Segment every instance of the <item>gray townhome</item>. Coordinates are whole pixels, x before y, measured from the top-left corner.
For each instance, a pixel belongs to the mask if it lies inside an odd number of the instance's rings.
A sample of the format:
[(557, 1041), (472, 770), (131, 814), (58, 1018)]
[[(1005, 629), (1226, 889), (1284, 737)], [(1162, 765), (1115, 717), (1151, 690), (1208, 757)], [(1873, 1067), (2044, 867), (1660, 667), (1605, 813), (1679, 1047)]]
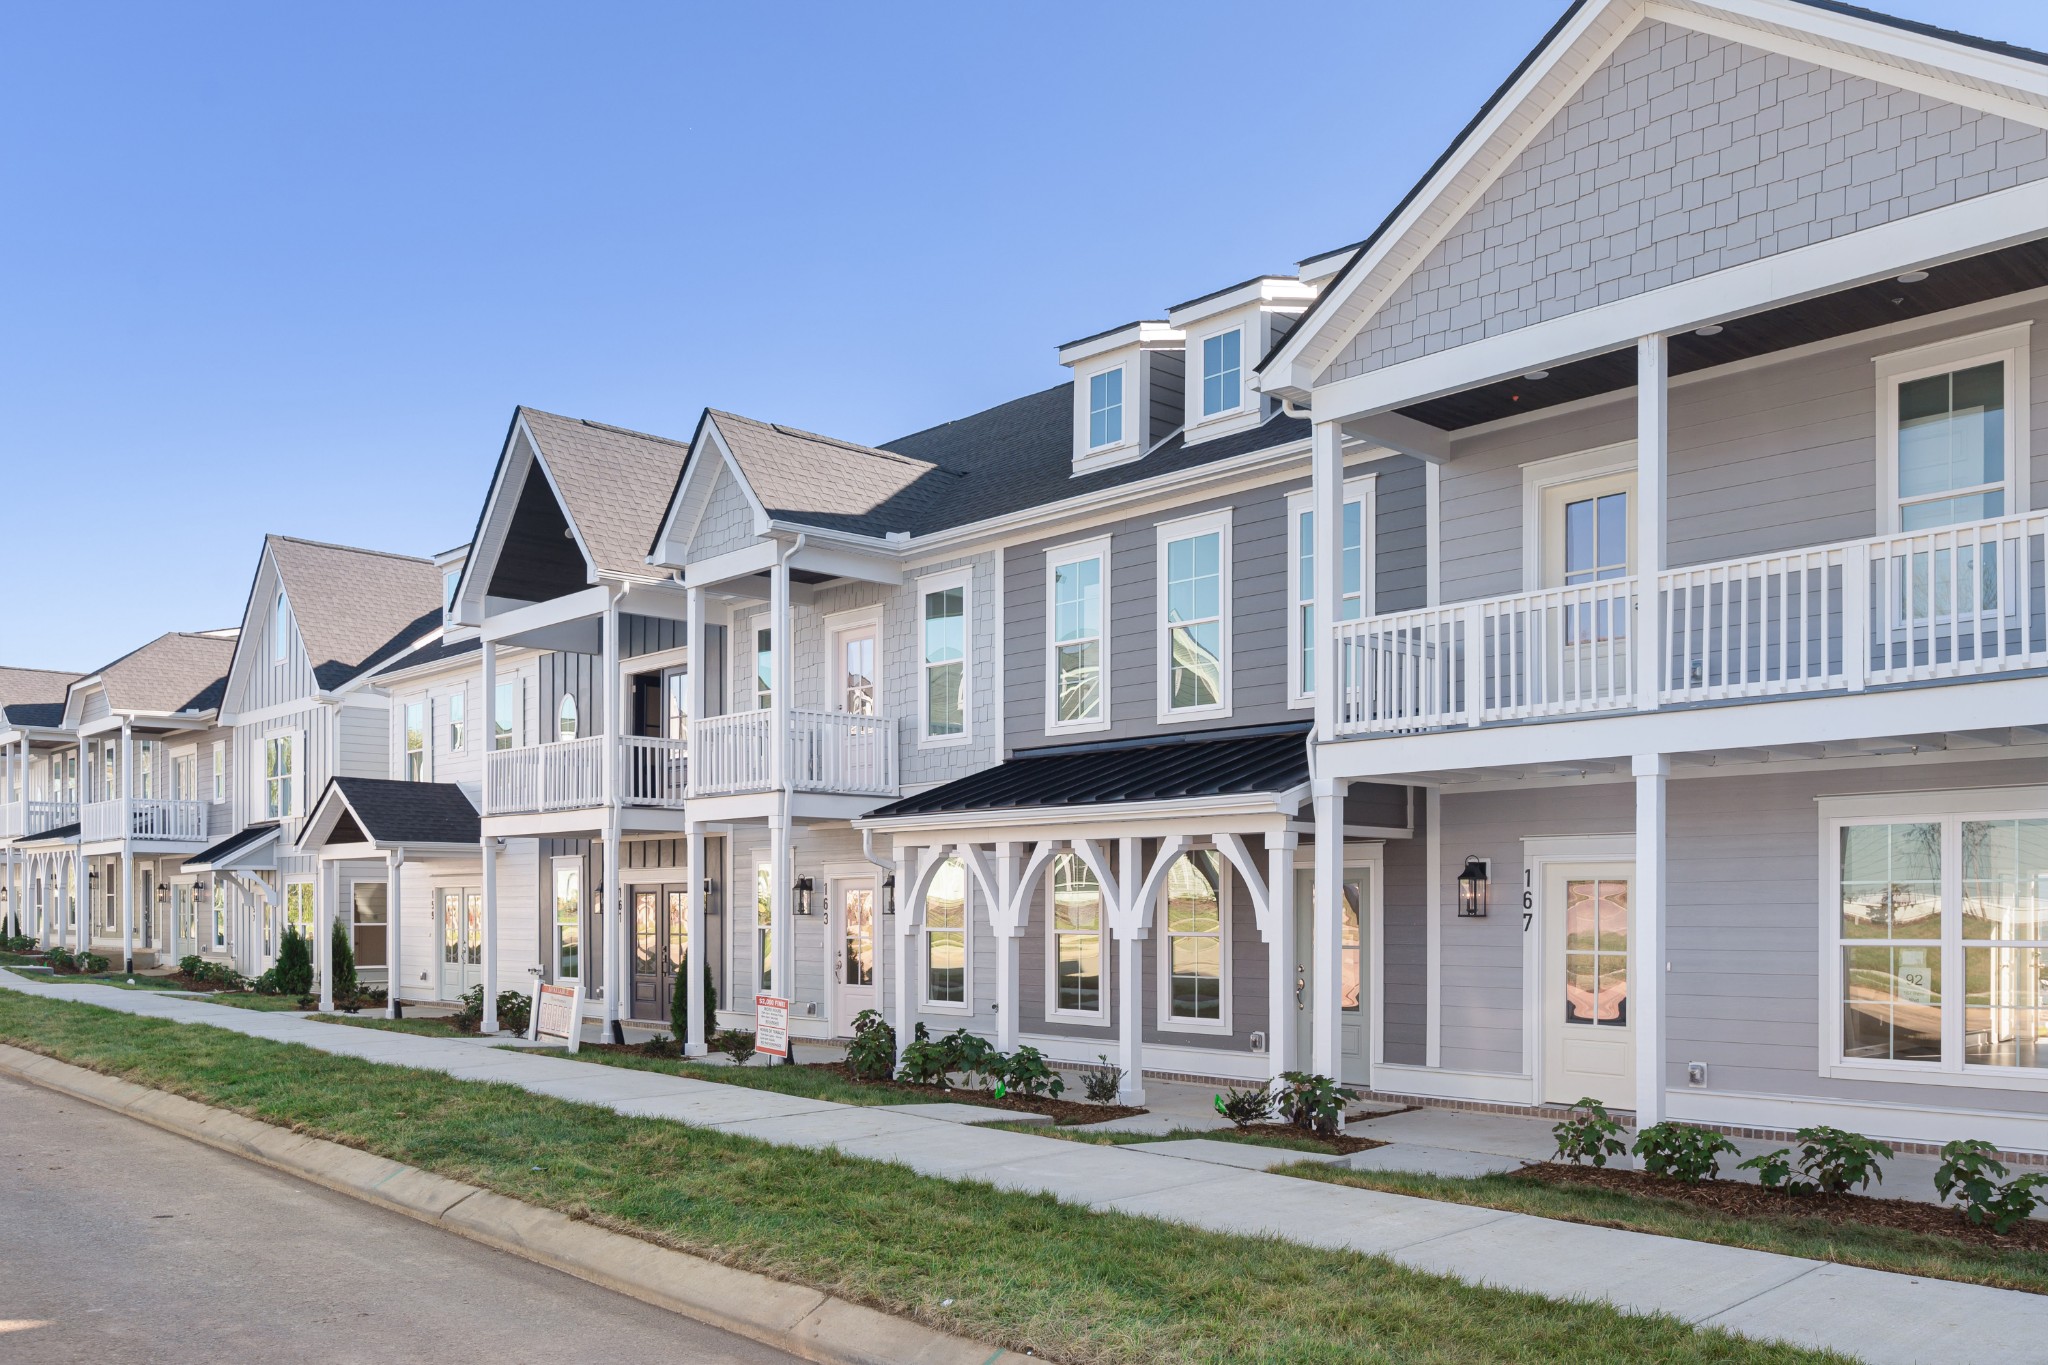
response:
[(0, 849), (5, 862), (4, 913), (0, 913), (8, 934), (44, 939), (59, 915), (56, 898), (68, 858), (68, 844), (40, 837), (77, 822), (75, 742), (61, 728), (66, 688), (80, 675), (49, 670), (0, 667)]

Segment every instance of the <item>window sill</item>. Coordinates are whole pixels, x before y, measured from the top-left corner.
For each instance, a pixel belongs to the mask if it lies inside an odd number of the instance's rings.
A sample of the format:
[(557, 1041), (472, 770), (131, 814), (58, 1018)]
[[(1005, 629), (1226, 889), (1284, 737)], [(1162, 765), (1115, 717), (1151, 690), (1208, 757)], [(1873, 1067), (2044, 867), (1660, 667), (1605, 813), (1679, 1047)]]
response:
[(917, 1011), (921, 1014), (936, 1014), (963, 1017), (971, 1017), (974, 1012), (971, 1004), (945, 1003), (925, 1001), (918, 1004)]
[(1163, 725), (1172, 724), (1193, 724), (1229, 720), (1233, 713), (1233, 707), (1228, 704), (1218, 707), (1191, 708), (1176, 710), (1159, 710), (1156, 715), (1156, 722)]
[(1234, 1030), (1228, 1018), (1218, 1021), (1160, 1018), (1155, 1025), (1157, 1031), (1213, 1036), (1230, 1036)]
[(1972, 1067), (1957, 1071), (1926, 1063), (1891, 1063), (1844, 1061), (1823, 1065), (1821, 1074), (1832, 1079), (1875, 1081), (1896, 1084), (1916, 1084), (2003, 1091), (2048, 1091), (2048, 1068), (2006, 1068)]
[(920, 738), (917, 742), (917, 749), (939, 749), (963, 747), (972, 744), (973, 737), (971, 733), (932, 738)]
[(1056, 1010), (1047, 1010), (1044, 1015), (1046, 1021), (1101, 1028), (1108, 1028), (1111, 1023), (1106, 1012), (1080, 1012)]
[(1102, 732), (1110, 729), (1110, 722), (1105, 718), (1099, 720), (1058, 724), (1049, 724), (1044, 727), (1044, 733), (1048, 736)]

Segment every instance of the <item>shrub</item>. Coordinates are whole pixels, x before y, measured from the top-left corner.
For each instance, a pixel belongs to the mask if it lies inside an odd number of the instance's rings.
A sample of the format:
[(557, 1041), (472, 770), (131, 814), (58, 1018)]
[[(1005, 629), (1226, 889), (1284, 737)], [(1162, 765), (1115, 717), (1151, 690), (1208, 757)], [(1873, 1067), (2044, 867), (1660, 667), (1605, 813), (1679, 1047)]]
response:
[(28, 935), (18, 933), (4, 940), (4, 945), (8, 951), (20, 954), (25, 954), (34, 952), (36, 948), (36, 940)]
[(903, 1050), (903, 1055), (897, 1070), (897, 1079), (912, 1084), (946, 1087), (949, 1083), (948, 1075), (951, 1055), (943, 1042), (931, 1039), (926, 1025), (919, 1021), (914, 1028), (913, 1039)]
[(274, 969), (277, 993), (291, 995), (304, 995), (312, 989), (314, 973), (309, 942), (292, 926), (287, 926)]
[(344, 1000), (355, 1001), (360, 986), (349, 933), (346, 926), (337, 919), (332, 928), (330, 947), (330, 969), (332, 977), (332, 993), (338, 1002)]
[(53, 947), (46, 955), (47, 962), (54, 973), (69, 973), (77, 970), (75, 957), (70, 951), (62, 947)]
[(99, 974), (107, 972), (110, 967), (109, 960), (105, 957), (87, 950), (79, 953), (74, 959), (74, 969), (81, 974)]
[(946, 1036), (939, 1044), (944, 1054), (944, 1067), (947, 1072), (958, 1072), (973, 1082), (976, 1088), (988, 1088), (1001, 1073), (1006, 1059), (985, 1038), (961, 1028)]
[(1643, 1129), (1638, 1135), (1632, 1150), (1650, 1173), (1670, 1176), (1688, 1183), (1699, 1183), (1717, 1176), (1721, 1155), (1738, 1153), (1735, 1145), (1723, 1135), (1703, 1128), (1668, 1121)]
[(197, 980), (204, 979), (203, 974), (208, 964), (204, 958), (196, 954), (183, 956), (179, 962), (179, 972), (186, 977)]
[[(496, 1001), (498, 1020), (501, 1031), (524, 1033), (530, 1019), (531, 997), (521, 992), (509, 990), (499, 992)], [(484, 987), (480, 984), (464, 992), (461, 998), (462, 1009), (451, 1021), (461, 1030), (472, 1032), (482, 1029)]]
[(1627, 1152), (1626, 1144), (1619, 1138), (1622, 1126), (1612, 1119), (1602, 1103), (1591, 1097), (1583, 1097), (1572, 1107), (1571, 1116), (1555, 1125), (1552, 1130), (1557, 1143), (1557, 1157), (1575, 1165), (1589, 1162), (1596, 1167), (1603, 1167), (1609, 1157), (1619, 1157)]
[(277, 971), (273, 965), (251, 981), (251, 989), (260, 994), (275, 995), (283, 993), (279, 985)]
[(1965, 1219), (1975, 1226), (1989, 1225), (1995, 1233), (2004, 1235), (2028, 1218), (2045, 1197), (2035, 1192), (2048, 1184), (2048, 1172), (2036, 1172), (2008, 1181), (2008, 1168), (1996, 1159), (1994, 1145), (1983, 1140), (1961, 1139), (1945, 1144), (1933, 1183), (1942, 1199), (1955, 1198)]
[(1098, 1054), (1098, 1065), (1081, 1067), (1080, 1072), (1084, 1095), (1091, 1102), (1102, 1104), (1113, 1104), (1117, 1102), (1125, 1072), (1112, 1064), (1105, 1055)]
[(853, 1036), (848, 1048), (847, 1060), (849, 1067), (857, 1078), (868, 1081), (886, 1081), (894, 1074), (897, 1063), (895, 1030), (878, 1011), (870, 1009), (858, 1013), (852, 1023)]
[(996, 1090), (999, 1096), (1012, 1091), (1028, 1096), (1048, 1095), (1057, 1098), (1065, 1089), (1064, 1081), (1047, 1062), (1040, 1051), (1030, 1046), (1022, 1046), (1007, 1058), (1001, 1070)]
[(1336, 1135), (1345, 1103), (1357, 1098), (1358, 1092), (1339, 1085), (1331, 1078), (1304, 1072), (1287, 1072), (1282, 1075), (1282, 1086), (1277, 1097), (1277, 1105), (1288, 1121), (1307, 1132), (1325, 1136)]
[(1781, 1188), (1790, 1193), (1845, 1194), (1853, 1186), (1866, 1189), (1872, 1179), (1883, 1181), (1878, 1161), (1894, 1157), (1893, 1149), (1880, 1141), (1827, 1126), (1800, 1129), (1794, 1136), (1800, 1144), (1800, 1154), (1795, 1167), (1790, 1149), (1782, 1148), (1738, 1163), (1738, 1169), (1756, 1169), (1761, 1184), (1768, 1188)]
[(736, 1065), (745, 1065), (756, 1053), (756, 1037), (753, 1032), (737, 1029), (726, 1029), (719, 1032), (712, 1040), (712, 1046), (724, 1054)]
[(1239, 1129), (1270, 1119), (1273, 1111), (1274, 1095), (1267, 1087), (1255, 1087), (1242, 1089), (1230, 1089), (1214, 1097), (1214, 1104), (1217, 1112), (1228, 1119)]
[[(688, 1027), (688, 986), (690, 967), (689, 955), (684, 953), (675, 978), (671, 1002), (671, 1031), (678, 1045), (687, 1043)], [(703, 966), (704, 993), (703, 1030), (708, 1041), (718, 1030), (716, 1019), (717, 994), (708, 957)]]

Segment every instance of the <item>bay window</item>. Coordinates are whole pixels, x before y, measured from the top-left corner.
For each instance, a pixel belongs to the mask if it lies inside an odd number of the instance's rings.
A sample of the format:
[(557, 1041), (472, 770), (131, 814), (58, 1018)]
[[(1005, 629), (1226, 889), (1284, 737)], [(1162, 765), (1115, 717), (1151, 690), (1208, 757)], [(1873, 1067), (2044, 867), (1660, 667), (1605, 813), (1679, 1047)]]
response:
[(1048, 583), (1047, 730), (1100, 730), (1108, 726), (1107, 664), (1109, 644), (1106, 596), (1110, 547), (1105, 539), (1048, 551)]

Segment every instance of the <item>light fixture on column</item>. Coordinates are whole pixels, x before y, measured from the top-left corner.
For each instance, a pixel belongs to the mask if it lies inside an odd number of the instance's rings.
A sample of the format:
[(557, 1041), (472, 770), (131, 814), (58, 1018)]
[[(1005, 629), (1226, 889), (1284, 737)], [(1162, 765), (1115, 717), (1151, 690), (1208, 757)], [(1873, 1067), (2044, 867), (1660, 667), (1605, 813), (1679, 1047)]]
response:
[(1487, 917), (1490, 894), (1490, 866), (1488, 861), (1469, 854), (1458, 877), (1458, 913), (1460, 917)]
[(797, 915), (808, 916), (812, 913), (811, 898), (814, 887), (814, 880), (808, 876), (798, 876), (792, 886), (793, 900), (793, 913)]
[(891, 873), (883, 881), (881, 885), (884, 894), (883, 915), (893, 917), (896, 912), (896, 877)]

